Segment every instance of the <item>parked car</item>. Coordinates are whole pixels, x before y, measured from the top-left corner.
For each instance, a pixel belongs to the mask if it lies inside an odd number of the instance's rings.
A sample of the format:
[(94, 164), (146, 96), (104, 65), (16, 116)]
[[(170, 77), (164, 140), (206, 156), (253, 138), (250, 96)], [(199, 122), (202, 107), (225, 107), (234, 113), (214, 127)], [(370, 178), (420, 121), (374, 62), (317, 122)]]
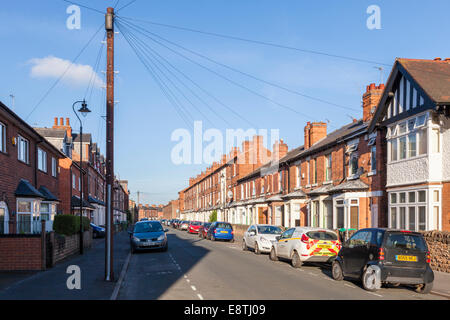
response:
[(141, 218), (140, 221), (149, 221), (149, 219), (147, 218)]
[(168, 242), (166, 232), (168, 232), (168, 229), (164, 229), (162, 225), (159, 221), (143, 221), (135, 224), (133, 231), (129, 231), (130, 237), (131, 252), (133, 253), (138, 250), (153, 249), (161, 249), (166, 252), (168, 248)]
[(182, 221), (180, 224), (179, 228), (180, 230), (184, 230), (186, 231), (188, 229), (189, 223), (188, 221)]
[(389, 284), (398, 285), (403, 284), (415, 286), (418, 293), (428, 293), (432, 290), (434, 279), (434, 274), (430, 266), (430, 254), (426, 243), (421, 233), (415, 232), (382, 228), (369, 228), (359, 230), (344, 244), (332, 266), (332, 275), (335, 280), (341, 280), (346, 276), (360, 279), (365, 289), (369, 291), (375, 291), (380, 288), (382, 284)]
[(234, 242), (234, 232), (232, 227), (230, 223), (224, 222), (213, 222), (208, 230), (207, 235), (207, 239), (214, 241), (219, 240), (227, 240), (231, 242)]
[(91, 228), (92, 226), (93, 232), (93, 238), (101, 238), (105, 237), (105, 228), (99, 226), (94, 224), (95, 223), (90, 223)]
[(171, 225), (173, 229), (174, 227), (175, 229), (179, 227), (178, 226), (180, 220), (179, 219), (175, 219), (172, 223)]
[(204, 223), (199, 229), (198, 235), (202, 238), (206, 238), (208, 230), (212, 223), (207, 222), (209, 223)]
[(270, 259), (275, 261), (280, 258), (290, 260), (293, 267), (297, 268), (301, 267), (304, 262), (332, 262), (336, 257), (341, 247), (341, 244), (336, 233), (331, 230), (321, 228), (305, 227), (294, 227), (296, 228), (291, 228), (282, 233), (273, 244), (270, 253)]
[(256, 224), (250, 226), (244, 234), (242, 244), (242, 248), (244, 251), (249, 249), (249, 248), (253, 249), (256, 254), (260, 254), (261, 252), (268, 253), (271, 251), (272, 246), (272, 242), (276, 240), (276, 237), (282, 233), (282, 229), (280, 227), (263, 224)]
[(187, 231), (189, 233), (193, 233), (197, 234), (198, 233), (200, 228), (203, 224), (202, 222), (196, 221), (191, 221), (189, 225)]

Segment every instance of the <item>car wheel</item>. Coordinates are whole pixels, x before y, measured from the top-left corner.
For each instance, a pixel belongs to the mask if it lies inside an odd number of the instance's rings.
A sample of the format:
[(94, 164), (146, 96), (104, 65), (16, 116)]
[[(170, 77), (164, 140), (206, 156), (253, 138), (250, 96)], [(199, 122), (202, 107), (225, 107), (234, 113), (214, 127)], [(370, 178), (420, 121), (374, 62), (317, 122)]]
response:
[(232, 243), (234, 243), (234, 238), (233, 238), (229, 241)]
[(166, 252), (168, 249), (168, 244), (166, 244), (166, 246), (161, 250), (164, 252)]
[(261, 253), (259, 249), (258, 244), (259, 243), (255, 242), (255, 249), (254, 250), (255, 254), (260, 255)]
[(415, 290), (417, 293), (426, 294), (430, 293), (433, 287), (433, 282), (429, 283), (422, 284), (417, 286)]
[(297, 251), (294, 251), (293, 256), (292, 254), (291, 265), (295, 268), (300, 268), (302, 266), (302, 262), (299, 256)]
[(275, 250), (273, 246), (272, 248), (269, 255), (270, 260), (274, 261), (278, 261), (279, 260), (275, 252)]
[(334, 280), (339, 281), (343, 280), (344, 276), (343, 275), (343, 271), (341, 266), (339, 262), (337, 261), (333, 261), (332, 266), (332, 276)]
[(376, 285), (376, 276), (375, 271), (370, 268), (366, 268), (366, 269), (363, 273), (362, 278), (362, 282), (364, 289), (368, 291), (372, 291), (372, 292), (377, 290)]
[(212, 241), (216, 241), (216, 237), (215, 239), (214, 235), (211, 235), (211, 239)]
[(243, 251), (247, 251), (248, 250), (248, 246), (246, 244), (245, 240), (243, 240), (242, 245), (242, 249)]

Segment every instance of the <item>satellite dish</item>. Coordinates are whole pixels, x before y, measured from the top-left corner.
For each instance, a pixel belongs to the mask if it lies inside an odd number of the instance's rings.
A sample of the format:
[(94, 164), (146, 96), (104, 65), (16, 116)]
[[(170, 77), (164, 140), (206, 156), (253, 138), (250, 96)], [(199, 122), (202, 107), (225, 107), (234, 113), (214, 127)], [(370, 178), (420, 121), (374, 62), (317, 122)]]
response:
[(231, 198), (229, 199), (233, 198), (233, 192), (230, 190), (229, 189), (227, 196), (228, 194), (228, 198)]

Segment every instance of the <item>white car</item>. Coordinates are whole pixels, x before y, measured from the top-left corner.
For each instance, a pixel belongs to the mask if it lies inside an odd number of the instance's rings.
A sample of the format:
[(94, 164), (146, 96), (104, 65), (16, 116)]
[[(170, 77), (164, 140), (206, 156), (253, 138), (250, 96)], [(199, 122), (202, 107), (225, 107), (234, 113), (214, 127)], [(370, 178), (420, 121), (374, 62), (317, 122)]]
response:
[(269, 253), (271, 250), (273, 241), (276, 241), (276, 237), (282, 233), (282, 229), (280, 227), (264, 224), (256, 224), (250, 226), (244, 234), (242, 245), (242, 248), (244, 251), (249, 249), (249, 248), (253, 249), (256, 254), (265, 253)]
[(333, 231), (328, 229), (308, 227), (294, 227), (296, 228), (291, 228), (282, 233), (280, 237), (274, 242), (270, 252), (270, 259), (276, 261), (280, 258), (290, 260), (293, 267), (298, 268), (305, 262), (332, 262), (336, 257), (341, 247), (341, 244), (337, 234)]
[(187, 221), (182, 221), (182, 223), (180, 225), (180, 230), (188, 230), (189, 222)]

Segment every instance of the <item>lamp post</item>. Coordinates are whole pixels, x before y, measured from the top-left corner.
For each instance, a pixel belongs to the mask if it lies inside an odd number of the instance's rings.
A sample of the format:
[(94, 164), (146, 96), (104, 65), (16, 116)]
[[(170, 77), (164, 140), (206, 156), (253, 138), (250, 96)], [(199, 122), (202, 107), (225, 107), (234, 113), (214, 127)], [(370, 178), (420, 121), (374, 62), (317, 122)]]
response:
[(75, 105), (81, 102), (81, 108), (77, 111), (85, 117), (91, 112), (88, 108), (86, 103), (84, 99), (81, 101), (77, 101), (73, 104), (72, 108), (74, 112), (80, 123), (80, 159), (79, 163), (80, 167), (80, 242), (80, 254), (83, 254), (83, 224), (82, 220), (83, 214), (83, 177), (83, 168), (82, 164), (83, 158), (83, 131), (82, 122), (80, 118), (75, 110)]

